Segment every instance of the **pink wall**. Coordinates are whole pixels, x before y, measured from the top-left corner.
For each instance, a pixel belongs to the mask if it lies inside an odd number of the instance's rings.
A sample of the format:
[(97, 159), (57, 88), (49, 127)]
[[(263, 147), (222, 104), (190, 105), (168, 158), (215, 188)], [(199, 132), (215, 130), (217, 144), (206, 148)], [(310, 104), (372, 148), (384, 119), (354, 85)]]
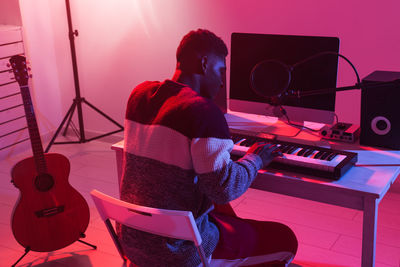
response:
[[(144, 80), (162, 80), (171, 76), (175, 65), (175, 50), (182, 36), (190, 30), (201, 27), (210, 29), (223, 38), (230, 47), (230, 33), (237, 32), (338, 36), (341, 40), (341, 52), (354, 63), (362, 78), (374, 70), (393, 70), (400, 71), (400, 52), (398, 48), (400, 41), (398, 10), (400, 10), (400, 1), (396, 0), (375, 1), (347, 0), (326, 1), (316, 0), (304, 0), (300, 1), (286, 0), (274, 1), (268, 0), (114, 0), (71, 0), (72, 14), (75, 28), (80, 31), (80, 35), (76, 40), (82, 95), (92, 103), (120, 122), (123, 121), (126, 100), (133, 86)], [(64, 0), (35, 0), (35, 7), (27, 0), (20, 0), (24, 23), (27, 32), (29, 48), (32, 58), (33, 72), (37, 71), (35, 84), (46, 86), (47, 73), (43, 73), (49, 68), (57, 73), (53, 78), (52, 88), (45, 88), (42, 94), (36, 86), (39, 108), (47, 115), (47, 119), (56, 127), (72, 101), (74, 95), (66, 23)], [(359, 123), (360, 95), (358, 91), (338, 93), (336, 108), (340, 121)], [(91, 112), (85, 111), (87, 129), (102, 132), (113, 128), (107, 122)], [(339, 67), (339, 85), (348, 85), (356, 83), (351, 69), (342, 61)], [(61, 100), (61, 105), (55, 104)], [(53, 92), (48, 94), (46, 90)]]
[(30, 63), (32, 70), (31, 72), (33, 76), (31, 80), (32, 82), (31, 93), (33, 101), (36, 105), (35, 112), (39, 126), (42, 135), (53, 131), (56, 124), (60, 119), (62, 115), (60, 107), (62, 104), (62, 99), (61, 97), (63, 93), (60, 89), (60, 84), (61, 78), (59, 75), (59, 68), (57, 68), (57, 61), (60, 57), (57, 49), (55, 36), (53, 30), (51, 17), (52, 11), (52, 6), (49, 1), (24, 1), (20, 0), (20, 6), (23, 25), (25, 52), (27, 53), (27, 59)]
[(22, 24), (21, 19), (20, 11), (19, 7), (18, 0), (0, 0), (0, 24), (12, 25), (16, 25), (20, 26)]

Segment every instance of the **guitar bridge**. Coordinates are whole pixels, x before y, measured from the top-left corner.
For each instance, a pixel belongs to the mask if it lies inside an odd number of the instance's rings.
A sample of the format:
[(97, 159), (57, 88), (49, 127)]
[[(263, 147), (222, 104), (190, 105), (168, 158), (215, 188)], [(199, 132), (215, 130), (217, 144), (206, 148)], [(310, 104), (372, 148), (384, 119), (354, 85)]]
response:
[(48, 217), (53, 216), (60, 213), (64, 211), (64, 205), (56, 207), (54, 207), (41, 210), (35, 212), (35, 215), (39, 218), (44, 217)]

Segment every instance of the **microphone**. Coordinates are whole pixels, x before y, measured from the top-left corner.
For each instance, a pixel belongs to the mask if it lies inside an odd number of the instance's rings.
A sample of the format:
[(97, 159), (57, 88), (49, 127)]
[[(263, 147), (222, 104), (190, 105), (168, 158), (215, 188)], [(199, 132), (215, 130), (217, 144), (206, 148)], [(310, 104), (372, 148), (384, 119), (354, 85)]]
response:
[[(311, 56), (291, 66), (277, 60), (265, 60), (260, 62), (253, 67), (250, 74), (250, 86), (256, 94), (267, 99), (268, 103), (275, 106), (280, 106), (285, 96), (300, 98), (307, 96), (318, 95), (332, 93), (339, 91), (377, 87), (381, 85), (400, 83), (400, 81), (389, 81), (368, 85), (361, 83), (358, 73), (355, 67), (348, 58), (338, 53), (329, 51), (324, 51)], [(348, 86), (332, 88), (327, 88), (309, 91), (293, 90), (287, 90), (291, 81), (291, 76), (293, 69), (297, 67), (321, 56), (330, 56), (336, 56), (342, 58), (352, 67), (357, 79), (357, 83), (352, 86)]]
[(255, 65), (252, 69), (250, 75), (250, 86), (255, 93), (260, 96), (266, 98), (268, 102), (272, 105), (277, 106), (281, 104), (283, 97), (287, 94), (287, 90), (291, 81), (291, 73), (293, 68), (282, 62), (277, 60), (264, 60)]

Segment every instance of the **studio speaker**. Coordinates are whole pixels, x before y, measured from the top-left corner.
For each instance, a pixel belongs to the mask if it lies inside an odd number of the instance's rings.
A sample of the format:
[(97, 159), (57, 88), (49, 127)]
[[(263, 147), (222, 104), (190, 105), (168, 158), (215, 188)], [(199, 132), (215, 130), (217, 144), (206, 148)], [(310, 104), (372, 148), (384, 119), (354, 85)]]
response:
[[(400, 149), (400, 72), (378, 71), (374, 71), (361, 81), (365, 85), (361, 92), (361, 117), (360, 124), (361, 128), (360, 139), (360, 144), (368, 146), (374, 146), (395, 149)], [(389, 82), (382, 85), (372, 85), (375, 83), (379, 83), (382, 82)]]

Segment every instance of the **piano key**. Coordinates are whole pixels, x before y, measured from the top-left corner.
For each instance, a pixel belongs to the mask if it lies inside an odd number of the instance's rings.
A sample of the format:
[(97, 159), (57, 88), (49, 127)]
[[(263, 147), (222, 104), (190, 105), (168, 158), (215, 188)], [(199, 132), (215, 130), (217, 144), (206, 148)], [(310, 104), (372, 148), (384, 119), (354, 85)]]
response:
[(305, 157), (309, 157), (314, 151), (314, 149), (309, 149), (302, 155)]
[[(346, 157), (342, 155), (337, 155), (330, 161), (312, 158), (308, 158), (301, 156), (294, 155), (283, 153), (283, 157), (276, 157), (273, 161), (290, 164), (290, 165), (308, 167), (313, 167), (314, 169), (325, 170), (332, 170), (338, 163)], [(249, 148), (241, 146), (235, 145), (232, 153), (236, 155), (241, 156), (245, 155), (248, 149)]]
[(303, 150), (302, 148), (299, 152), (298, 151), (296, 155), (298, 156), (302, 156), (306, 151), (307, 150), (303, 148)]
[(321, 160), (325, 160), (330, 154), (330, 152), (324, 152), (321, 156), (320, 158)]
[(245, 140), (247, 139), (243, 138), (239, 140), (235, 140), (234, 143), (236, 145), (238, 145)]
[(241, 144), (242, 146), (249, 147), (254, 143), (249, 140), (250, 139), (245, 139)]
[(314, 158), (318, 159), (322, 156), (324, 152), (322, 151), (320, 151), (316, 153), (314, 157)]
[(288, 151), (288, 149), (289, 151), (292, 147), (288, 145), (284, 145), (281, 149), (280, 147), (282, 153), (287, 153)]
[(330, 161), (338, 154), (336, 153), (331, 153), (327, 158), (328, 161)]
[(277, 162), (284, 163), (294, 166), (308, 167), (313, 169), (329, 171), (333, 171), (334, 167), (342, 160), (346, 157), (342, 155), (340, 155), (336, 156), (332, 161), (325, 161), (317, 159), (313, 159), (302, 157), (286, 154), (285, 156), (285, 153), (282, 157), (278, 157), (273, 160)]
[(292, 146), (292, 148), (287, 151), (287, 154), (293, 154), (298, 152), (301, 148), (300, 148), (296, 146)]

